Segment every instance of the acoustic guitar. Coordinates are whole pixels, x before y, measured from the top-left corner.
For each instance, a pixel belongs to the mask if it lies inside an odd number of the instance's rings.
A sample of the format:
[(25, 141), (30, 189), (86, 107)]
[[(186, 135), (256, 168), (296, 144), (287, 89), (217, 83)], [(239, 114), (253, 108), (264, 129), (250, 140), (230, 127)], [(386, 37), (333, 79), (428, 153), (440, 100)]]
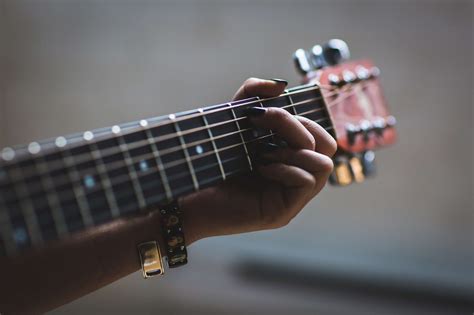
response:
[(89, 227), (99, 225), (119, 217), (134, 215), (166, 204), (179, 197), (253, 171), (255, 167), (257, 143), (276, 141), (273, 131), (253, 128), (246, 117), (246, 108), (255, 106), (283, 108), (292, 114), (306, 117), (320, 124), (338, 141), (338, 151), (334, 158), (335, 166), (330, 183), (342, 186), (361, 181), (374, 173), (374, 150), (394, 142), (396, 137), (394, 117), (390, 115), (378, 79), (380, 72), (369, 60), (348, 61), (349, 51), (345, 41), (334, 39), (323, 45), (316, 45), (309, 51), (300, 49), (295, 52), (294, 59), (298, 69), (303, 76), (303, 85), (286, 90), (280, 96), (264, 99), (257, 97), (210, 106), (160, 117), (155, 117), (42, 141), (32, 142), (26, 146), (8, 147), (0, 150), (0, 256), (10, 256), (32, 247), (44, 246), (49, 242), (67, 237)]

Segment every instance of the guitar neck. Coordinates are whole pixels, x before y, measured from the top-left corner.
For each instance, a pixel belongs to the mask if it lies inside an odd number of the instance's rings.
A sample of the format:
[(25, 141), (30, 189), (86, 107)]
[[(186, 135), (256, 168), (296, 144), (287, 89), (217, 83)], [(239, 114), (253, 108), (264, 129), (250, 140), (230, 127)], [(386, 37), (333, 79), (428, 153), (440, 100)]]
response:
[(271, 142), (273, 135), (272, 131), (253, 129), (246, 117), (246, 108), (255, 106), (284, 108), (292, 114), (306, 117), (317, 122), (329, 131), (333, 128), (318, 85), (296, 87), (277, 97), (266, 99), (254, 98), (206, 107), (199, 109), (130, 123), (40, 142), (34, 142), (25, 147), (4, 149), (0, 156), (0, 256), (66, 236), (89, 227), (107, 222), (115, 218), (157, 208), (183, 195), (217, 184), (234, 176), (252, 171), (255, 166), (256, 144), (260, 142)]

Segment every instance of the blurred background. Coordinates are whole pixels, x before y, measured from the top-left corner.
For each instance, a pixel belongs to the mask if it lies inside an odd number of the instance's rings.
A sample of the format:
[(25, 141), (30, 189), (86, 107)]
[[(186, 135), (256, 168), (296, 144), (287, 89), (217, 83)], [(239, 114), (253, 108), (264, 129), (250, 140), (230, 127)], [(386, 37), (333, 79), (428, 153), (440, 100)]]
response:
[(0, 147), (213, 104), (228, 100), (246, 77), (282, 77), (297, 85), (300, 79), (292, 67), (291, 54), (298, 48), (307, 48), (335, 37), (347, 40), (354, 58), (371, 57), (382, 70), (382, 83), (393, 114), (398, 118), (399, 141), (395, 146), (377, 153), (378, 176), (363, 184), (341, 188), (327, 187), (289, 226), (278, 230), (202, 240), (190, 246), (190, 264), (158, 280), (144, 281), (138, 272), (56, 310), (51, 314), (161, 313), (188, 314), (470, 314), (474, 309), (473, 110), (473, 3), (469, 1), (266, 1), (262, 0), (156, 1), (39, 1), (0, 0)]

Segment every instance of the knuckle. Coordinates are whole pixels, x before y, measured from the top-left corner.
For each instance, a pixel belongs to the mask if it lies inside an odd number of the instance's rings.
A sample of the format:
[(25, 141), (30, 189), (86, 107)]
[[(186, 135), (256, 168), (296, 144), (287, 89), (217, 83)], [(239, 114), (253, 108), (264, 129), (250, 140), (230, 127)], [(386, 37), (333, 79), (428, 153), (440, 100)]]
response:
[(333, 161), (330, 157), (323, 155), (321, 161), (321, 171), (328, 174), (332, 172), (334, 167), (334, 165)]
[(267, 215), (263, 218), (264, 222), (263, 221), (263, 226), (269, 229), (275, 229), (283, 227), (289, 224), (289, 223), (292, 219), (293, 218), (283, 213), (272, 213)]

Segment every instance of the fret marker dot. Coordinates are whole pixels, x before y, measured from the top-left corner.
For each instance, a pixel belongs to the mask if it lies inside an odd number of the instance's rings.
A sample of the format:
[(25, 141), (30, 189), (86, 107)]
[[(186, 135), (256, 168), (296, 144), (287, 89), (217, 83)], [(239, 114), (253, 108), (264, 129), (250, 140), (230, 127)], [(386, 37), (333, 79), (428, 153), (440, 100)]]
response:
[(66, 138), (61, 136), (57, 138), (56, 138), (55, 142), (56, 146), (61, 148), (65, 146), (66, 146), (67, 142)]
[(2, 150), (2, 158), (6, 161), (11, 161), (15, 157), (15, 153), (14, 150), (8, 147)]
[(39, 144), (37, 142), (34, 142), (30, 143), (28, 147), (28, 151), (32, 154), (36, 154), (40, 152), (41, 148)]
[(94, 187), (95, 185), (95, 181), (94, 177), (90, 175), (86, 175), (84, 178), (84, 185), (88, 188), (90, 189)]
[(88, 141), (92, 140), (94, 136), (92, 132), (88, 131), (86, 131), (83, 136), (86, 141)]
[(148, 170), (149, 167), (147, 161), (143, 160), (141, 162), (140, 160), (139, 166), (140, 170), (144, 172)]
[(17, 228), (16, 228), (13, 233), (13, 237), (16, 243), (21, 244), (23, 244), (27, 242), (28, 236), (26, 231), (25, 228), (21, 227)]
[(116, 125), (112, 127), (112, 131), (115, 135), (116, 134), (120, 133), (121, 129), (120, 126)]
[(171, 114), (167, 117), (169, 117), (169, 119), (174, 120), (176, 118), (175, 114)]
[(205, 151), (204, 150), (201, 145), (197, 145), (195, 148), (197, 154), (201, 154)]
[(144, 127), (148, 126), (148, 121), (143, 119), (144, 120), (140, 120), (140, 124), (143, 128)]

